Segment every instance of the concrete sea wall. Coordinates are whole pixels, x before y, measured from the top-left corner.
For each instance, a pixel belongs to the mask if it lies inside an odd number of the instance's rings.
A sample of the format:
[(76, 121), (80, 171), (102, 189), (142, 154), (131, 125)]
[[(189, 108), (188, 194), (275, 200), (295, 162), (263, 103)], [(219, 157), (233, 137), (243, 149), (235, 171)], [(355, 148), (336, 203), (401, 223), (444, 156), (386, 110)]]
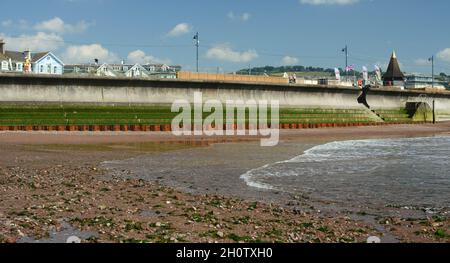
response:
[[(94, 77), (84, 78), (44, 76), (0, 75), (0, 103), (65, 103), (76, 104), (80, 103), (99, 104), (170, 104), (179, 99), (186, 99), (193, 102), (194, 92), (202, 91), (204, 100), (215, 99), (223, 101), (230, 100), (279, 100), (282, 107), (303, 107), (336, 108), (343, 109), (364, 107), (357, 103), (357, 99), (361, 92), (359, 88), (332, 86), (292, 85), (286, 84), (270, 84), (235, 82), (204, 81), (166, 80), (156, 80), (109, 78), (100, 78)], [(385, 88), (370, 90), (367, 99), (370, 106), (380, 109), (404, 108), (407, 102), (424, 101), (430, 102), (435, 101), (436, 110), (443, 119), (450, 117), (450, 92), (410, 91), (394, 90)]]

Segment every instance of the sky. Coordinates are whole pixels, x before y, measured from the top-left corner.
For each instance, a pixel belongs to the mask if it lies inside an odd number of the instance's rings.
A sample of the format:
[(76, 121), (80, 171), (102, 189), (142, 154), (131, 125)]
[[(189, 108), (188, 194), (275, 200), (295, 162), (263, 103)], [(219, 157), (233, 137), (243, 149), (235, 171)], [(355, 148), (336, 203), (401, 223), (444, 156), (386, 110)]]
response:
[(52, 51), (66, 63), (91, 63), (95, 58), (108, 63), (160, 63), (181, 65), (185, 70), (195, 70), (196, 61), (195, 32), (200, 32), (200, 70), (207, 72), (231, 72), (244, 68), (260, 66), (302, 65), (330, 68), (345, 66), (344, 46), (349, 45), (349, 64), (354, 64), (356, 68), (380, 66), (386, 68), (391, 54), (394, 49), (405, 72), (431, 73), (430, 57), (435, 56), (436, 72), (450, 73), (450, 1), (446, 0), (216, 0), (173, 0), (169, 1), (139, 0), (63, 0), (19, 1), (1, 0), (0, 37), (6, 41), (8, 50)]

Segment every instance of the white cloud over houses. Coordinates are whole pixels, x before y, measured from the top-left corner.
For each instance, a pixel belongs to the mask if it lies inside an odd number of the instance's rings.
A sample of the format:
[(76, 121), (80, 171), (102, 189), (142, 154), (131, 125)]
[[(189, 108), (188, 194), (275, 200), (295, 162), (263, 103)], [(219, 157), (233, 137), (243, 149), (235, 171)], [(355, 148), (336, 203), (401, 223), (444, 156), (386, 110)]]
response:
[(207, 58), (212, 59), (237, 63), (244, 63), (249, 62), (255, 59), (259, 56), (256, 50), (251, 49), (246, 51), (241, 52), (233, 50), (230, 46), (229, 44), (222, 44), (214, 46), (207, 51), (206, 56)]
[(178, 37), (188, 33), (191, 32), (193, 27), (190, 24), (186, 23), (179, 23), (181, 24), (177, 24), (172, 30), (167, 33), (167, 36), (172, 37)]
[(140, 50), (137, 50), (130, 52), (127, 58), (129, 60), (126, 62), (134, 64), (137, 63), (142, 64), (146, 64), (150, 63), (151, 64), (171, 64), (171, 61), (168, 59), (160, 59), (155, 57), (151, 55), (146, 54), (144, 51)]
[(281, 62), (282, 65), (287, 66), (298, 65), (299, 61), (299, 59), (295, 57), (290, 56), (287, 56), (283, 57), (283, 58)]
[(60, 34), (73, 33), (82, 33), (86, 31), (91, 25), (91, 24), (84, 21), (84, 20), (79, 22), (76, 24), (72, 25), (65, 22), (60, 18), (59, 17), (55, 17), (55, 18), (37, 23), (34, 27), (35, 31), (36, 30), (48, 32), (52, 32)]
[(92, 44), (90, 45), (83, 45), (75, 46), (73, 45), (68, 47), (62, 55), (62, 59), (66, 64), (75, 63), (93, 63), (94, 59), (98, 59), (100, 63), (116, 63), (120, 60), (118, 56), (114, 53), (105, 48), (99, 44)]
[(241, 14), (235, 14), (234, 12), (230, 11), (227, 15), (227, 17), (231, 20), (236, 21), (240, 21), (245, 22), (251, 19), (251, 14), (247, 12), (245, 12)]
[(0, 38), (5, 40), (6, 44), (6, 48), (9, 50), (18, 51), (24, 51), (28, 49), (35, 52), (44, 51), (54, 51), (64, 46), (64, 39), (60, 36), (54, 33), (37, 32), (36, 34), (25, 34), (15, 37), (11, 37), (7, 35), (0, 34)]
[(75, 24), (69, 24), (59, 17), (57, 17), (34, 24), (22, 19), (15, 21), (2, 22), (2, 26), (12, 26), (22, 30), (30, 31), (31, 30), (36, 33), (25, 33), (21, 35), (12, 37), (6, 34), (0, 33), (0, 39), (5, 39), (7, 50), (24, 51), (28, 49), (34, 52), (51, 51), (61, 56), (62, 60), (67, 64), (76, 63), (92, 63), (95, 59), (99, 59), (100, 63), (116, 63), (120, 61), (119, 56), (99, 44), (73, 45), (68, 45), (64, 40), (64, 34), (75, 33), (81, 33), (87, 30), (92, 24), (82, 21)]
[(415, 65), (418, 66), (426, 66), (430, 65), (430, 61), (428, 59), (424, 59), (423, 58), (419, 59), (416, 59), (414, 62)]
[(437, 58), (444, 61), (449, 62), (450, 62), (450, 48), (447, 48), (441, 51), (437, 54)]
[(302, 4), (313, 5), (319, 6), (317, 5), (342, 5), (340, 6), (346, 5), (350, 5), (355, 4), (360, 2), (360, 0), (300, 0), (298, 1)]

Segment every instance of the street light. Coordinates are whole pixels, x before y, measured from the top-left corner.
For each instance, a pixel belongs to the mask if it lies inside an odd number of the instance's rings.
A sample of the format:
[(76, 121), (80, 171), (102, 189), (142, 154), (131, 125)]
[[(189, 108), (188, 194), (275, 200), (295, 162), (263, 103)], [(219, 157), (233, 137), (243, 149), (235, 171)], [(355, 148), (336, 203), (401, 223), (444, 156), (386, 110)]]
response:
[(430, 58), (429, 59), (429, 60), (432, 64), (432, 87), (434, 90), (434, 55)]
[(348, 47), (346, 44), (345, 48), (342, 49), (342, 52), (345, 52), (345, 70), (347, 78), (348, 76)]
[(193, 39), (196, 40), (195, 47), (196, 45), (196, 68), (198, 74), (199, 71), (199, 42), (200, 44), (199, 39), (199, 33), (197, 32), (194, 37)]

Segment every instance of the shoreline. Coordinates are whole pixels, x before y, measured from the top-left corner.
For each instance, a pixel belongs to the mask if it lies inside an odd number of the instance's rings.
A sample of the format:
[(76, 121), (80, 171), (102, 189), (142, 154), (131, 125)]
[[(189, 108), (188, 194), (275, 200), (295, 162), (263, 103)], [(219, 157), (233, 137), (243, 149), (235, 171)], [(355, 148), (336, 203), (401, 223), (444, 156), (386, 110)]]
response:
[[(255, 138), (197, 138), (193, 141), (188, 138), (175, 138), (167, 134), (114, 134), (32, 133), (0, 133), (0, 144), (6, 157), (0, 161), (2, 189), (7, 195), (0, 211), (0, 242), (19, 241), (21, 237), (36, 237), (46, 241), (46, 232), (60, 228), (68, 222), (76, 228), (98, 234), (89, 242), (123, 242), (127, 241), (168, 242), (188, 241), (193, 242), (253, 242), (257, 241), (276, 242), (363, 242), (368, 235), (381, 235), (384, 242), (449, 242), (448, 238), (436, 236), (437, 231), (449, 228), (449, 219), (420, 218), (415, 221), (392, 217), (379, 219), (372, 216), (345, 212), (329, 213), (324, 210), (319, 212), (315, 202), (301, 196), (282, 198), (280, 193), (273, 195), (253, 189), (249, 189), (239, 177), (247, 171), (269, 163), (290, 159), (317, 145), (337, 140), (436, 136), (440, 134), (450, 135), (450, 122), (436, 125), (414, 125), (413, 131), (411, 125), (364, 128), (366, 127), (291, 131), (281, 131), (282, 145), (260, 151)], [(104, 169), (104, 163), (119, 165), (119, 169)], [(38, 222), (51, 219), (53, 223), (46, 225)], [(293, 232), (286, 222), (297, 226)], [(17, 202), (19, 196), (24, 196), (26, 201)], [(28, 228), (19, 225), (28, 221)], [(82, 191), (90, 194), (79, 197)], [(379, 224), (386, 219), (390, 224)], [(137, 163), (147, 164), (140, 168)], [(192, 162), (193, 158), (201, 161)], [(331, 206), (325, 202), (323, 206)]]

